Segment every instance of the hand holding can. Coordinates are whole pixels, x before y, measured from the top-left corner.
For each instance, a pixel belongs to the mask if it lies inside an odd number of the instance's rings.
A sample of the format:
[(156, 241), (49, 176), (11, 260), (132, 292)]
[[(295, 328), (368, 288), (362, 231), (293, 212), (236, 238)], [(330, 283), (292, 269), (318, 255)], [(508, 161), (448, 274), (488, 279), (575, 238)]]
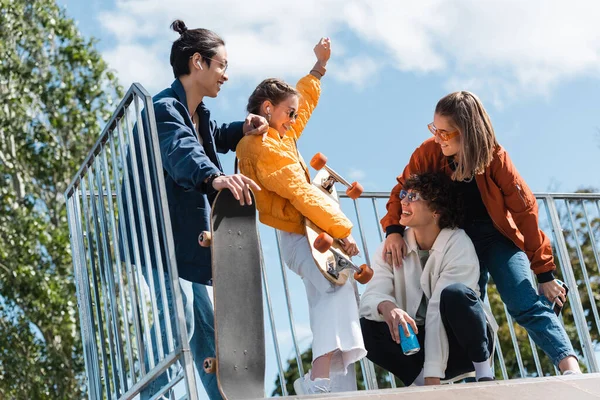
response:
[[(402, 333), (400, 336), (400, 344), (405, 355), (412, 355), (418, 353), (420, 350), (420, 345), (417, 337), (411, 325), (407, 325), (409, 332), (410, 336), (408, 337)], [(399, 325), (399, 332), (403, 332), (402, 325)]]

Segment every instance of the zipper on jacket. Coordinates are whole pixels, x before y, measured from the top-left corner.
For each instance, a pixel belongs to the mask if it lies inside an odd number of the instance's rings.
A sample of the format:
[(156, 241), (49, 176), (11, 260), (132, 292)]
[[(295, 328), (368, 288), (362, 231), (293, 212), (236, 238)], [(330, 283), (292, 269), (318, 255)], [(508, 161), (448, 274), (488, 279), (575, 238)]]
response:
[(523, 195), (522, 189), (520, 185), (518, 184), (515, 185), (520, 198), (521, 198), (522, 201), (524, 206), (527, 207), (527, 204)]

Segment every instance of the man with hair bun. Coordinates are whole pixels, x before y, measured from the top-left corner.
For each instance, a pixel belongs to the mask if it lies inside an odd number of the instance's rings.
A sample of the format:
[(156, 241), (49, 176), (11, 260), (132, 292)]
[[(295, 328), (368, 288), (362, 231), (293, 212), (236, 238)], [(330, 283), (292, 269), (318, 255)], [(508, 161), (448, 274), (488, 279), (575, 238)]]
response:
[[(215, 357), (214, 318), (212, 305), (205, 285), (211, 285), (212, 274), (210, 249), (198, 246), (197, 238), (201, 232), (209, 229), (211, 201), (219, 190), (229, 189), (242, 205), (251, 204), (249, 189), (260, 192), (260, 187), (251, 179), (239, 174), (225, 175), (217, 154), (235, 150), (238, 143), (245, 135), (263, 135), (268, 129), (267, 121), (262, 117), (250, 113), (244, 121), (219, 125), (210, 118), (210, 112), (202, 100), (206, 97), (216, 98), (223, 84), (228, 81), (227, 69), (228, 65), (225, 43), (219, 35), (207, 29), (188, 29), (183, 21), (175, 20), (170, 27), (180, 35), (172, 44), (170, 61), (175, 79), (170, 87), (153, 97), (153, 102), (159, 141), (176, 258), (182, 293), (188, 337), (195, 365), (210, 399), (221, 399), (215, 375), (205, 373), (201, 365), (205, 357)], [(163, 274), (166, 284), (171, 323), (175, 321), (168, 271), (159, 271), (152, 246), (153, 240), (149, 237), (151, 260), (142, 260), (142, 271), (147, 262), (151, 263), (154, 282), (158, 282), (159, 274)], [(141, 394), (142, 399), (150, 398), (169, 381), (168, 375), (164, 373), (144, 388)], [(156, 290), (159, 314), (154, 319), (159, 321), (164, 336), (164, 312), (159, 290)], [(156, 363), (158, 353), (155, 335), (152, 328), (152, 345)], [(136, 224), (140, 244), (142, 235), (151, 233), (141, 231), (136, 213)], [(164, 351), (168, 353), (166, 337), (162, 338)], [(149, 216), (145, 216), (146, 226), (150, 226)], [(142, 179), (142, 193), (147, 193)], [(136, 134), (135, 148), (139, 151)], [(165, 250), (160, 249), (164, 259)]]

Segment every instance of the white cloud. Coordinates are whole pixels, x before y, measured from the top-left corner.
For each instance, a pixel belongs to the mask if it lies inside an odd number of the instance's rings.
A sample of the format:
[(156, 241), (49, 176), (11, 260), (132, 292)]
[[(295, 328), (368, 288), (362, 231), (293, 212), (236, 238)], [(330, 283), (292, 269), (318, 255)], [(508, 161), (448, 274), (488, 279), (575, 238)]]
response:
[(363, 179), (366, 177), (366, 173), (365, 171), (353, 168), (351, 168), (349, 172), (348, 176), (351, 180), (355, 180), (358, 181)]
[(158, 90), (167, 86), (171, 83), (173, 75), (170, 65), (165, 60), (160, 57), (160, 53), (153, 47), (148, 47), (138, 44), (121, 44), (116, 47), (108, 51), (104, 54), (104, 58), (109, 64), (111, 68), (117, 71), (120, 81), (126, 88), (135, 82), (140, 82), (146, 87)]
[[(312, 47), (320, 36), (332, 36), (333, 48), (331, 75), (340, 81), (353, 83), (358, 87), (365, 85), (380, 68), (387, 67), (408, 73), (441, 75), (447, 78), (446, 86), (469, 81), (480, 90), (490, 93), (499, 103), (523, 94), (547, 94), (562, 81), (579, 77), (600, 77), (600, 25), (596, 22), (600, 11), (600, 3), (590, 0), (531, 0), (526, 2), (519, 0), (433, 0), (422, 2), (387, 0), (306, 0), (302, 2), (283, 2), (278, 0), (246, 1), (231, 0), (207, 1), (118, 0), (114, 11), (100, 13), (99, 20), (105, 29), (117, 38), (117, 48), (108, 52), (110, 62), (124, 78), (140, 73), (148, 86), (158, 87), (157, 82), (170, 81), (170, 74), (166, 73), (170, 43), (177, 35), (166, 30), (174, 18), (183, 18), (190, 28), (200, 26), (215, 30), (226, 39), (229, 54), (231, 83), (257, 81), (267, 76), (295, 79), (308, 70), (313, 62)], [(142, 53), (161, 66), (149, 66), (133, 56)]]
[(362, 88), (368, 83), (376, 80), (376, 73), (381, 66), (376, 63), (372, 58), (364, 55), (344, 60), (342, 64), (338, 65), (334, 61), (330, 68), (334, 77), (340, 81), (355, 84), (358, 88)]

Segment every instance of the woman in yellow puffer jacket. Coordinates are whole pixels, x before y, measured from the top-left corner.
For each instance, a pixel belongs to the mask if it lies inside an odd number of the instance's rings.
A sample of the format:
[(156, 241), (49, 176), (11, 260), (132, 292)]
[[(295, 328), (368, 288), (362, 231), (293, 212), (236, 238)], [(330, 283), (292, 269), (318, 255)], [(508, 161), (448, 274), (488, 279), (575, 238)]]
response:
[(321, 79), (330, 56), (330, 39), (322, 38), (314, 49), (317, 61), (310, 73), (301, 79), (295, 88), (278, 79), (267, 79), (259, 84), (248, 100), (248, 112), (264, 116), (269, 122), (270, 127), (266, 137), (244, 137), (236, 148), (241, 173), (254, 180), (263, 189), (255, 194), (260, 221), (279, 230), (282, 252), (287, 265), (303, 279), (308, 297), (311, 328), (313, 335), (313, 357), (312, 370), (293, 384), (297, 394), (324, 393), (338, 391), (357, 390), (353, 364), (366, 355), (360, 326), (354, 290), (349, 280), (344, 286), (335, 286), (322, 276), (312, 257), (310, 248), (304, 232), (304, 219), (307, 218), (334, 237), (340, 239), (345, 251), (352, 256), (358, 254), (358, 248), (351, 234), (352, 224), (346, 216), (330, 204), (323, 193), (311, 183), (308, 169), (297, 149), (296, 143), (316, 106), (321, 92)]

